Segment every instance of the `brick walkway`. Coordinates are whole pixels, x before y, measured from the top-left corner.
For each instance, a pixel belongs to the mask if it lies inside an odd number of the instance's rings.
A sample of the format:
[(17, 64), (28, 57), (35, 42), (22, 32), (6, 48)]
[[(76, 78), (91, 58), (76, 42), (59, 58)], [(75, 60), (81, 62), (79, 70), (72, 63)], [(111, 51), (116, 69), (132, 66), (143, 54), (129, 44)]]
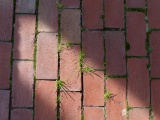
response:
[(63, 0), (59, 1), (55, 0), (0, 0), (0, 120), (160, 120), (160, 29), (160, 0)]

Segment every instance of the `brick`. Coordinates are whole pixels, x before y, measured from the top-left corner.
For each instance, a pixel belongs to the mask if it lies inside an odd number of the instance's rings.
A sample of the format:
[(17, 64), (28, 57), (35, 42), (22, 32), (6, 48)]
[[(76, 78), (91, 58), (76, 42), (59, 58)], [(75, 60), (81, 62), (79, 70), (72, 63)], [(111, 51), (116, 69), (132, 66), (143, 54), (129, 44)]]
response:
[(77, 120), (81, 120), (81, 93), (75, 92), (66, 92), (68, 93), (61, 92), (61, 100), (60, 115), (60, 119), (63, 120), (73, 120), (71, 119)]
[(114, 28), (124, 28), (124, 0), (105, 0), (105, 27)]
[(126, 0), (126, 4), (128, 8), (144, 8), (146, 3), (145, 4), (145, 0)]
[(103, 37), (103, 33), (100, 31), (85, 31), (84, 33), (83, 31), (82, 38), (82, 48), (85, 54), (85, 61), (84, 63), (89, 66), (95, 69), (104, 69), (104, 63), (103, 59), (104, 61), (103, 57), (104, 58)]
[(38, 35), (37, 48), (37, 62), (36, 75), (37, 79), (57, 79), (58, 65), (58, 58), (57, 43), (58, 43), (57, 39), (56, 34), (52, 33), (41, 33)]
[(83, 18), (82, 23), (83, 21), (83, 26), (88, 28), (91, 29), (102, 29), (103, 27), (103, 23), (102, 16), (103, 10), (102, 12), (103, 8), (102, 9), (103, 5), (103, 4), (101, 0), (95, 0), (91, 2), (90, 0), (86, 0), (82, 2), (83, 15), (82, 20)]
[(145, 18), (145, 14), (140, 12), (127, 12), (127, 33), (126, 38), (127, 36), (127, 41), (130, 45), (130, 50), (128, 51), (128, 55), (135, 56), (145, 56), (147, 54), (145, 46), (146, 34), (146, 27)]
[(61, 16), (61, 29), (62, 39), (62, 43), (80, 43), (81, 41), (81, 29), (80, 25), (81, 21), (80, 22), (81, 15), (80, 10), (74, 9), (66, 9), (62, 11)]
[[(115, 31), (108, 31), (105, 33), (106, 45), (105, 43), (106, 49), (106, 74), (109, 75), (125, 75), (126, 73), (126, 66), (125, 53), (126, 55), (125, 50), (125, 43), (124, 34), (123, 32)], [(117, 61), (118, 59), (118, 63)]]
[(9, 110), (10, 96), (10, 91), (8, 90), (0, 90), (0, 114), (1, 120), (8, 120), (9, 118)]
[(160, 5), (160, 0), (148, 0), (148, 20), (149, 28), (160, 28), (160, 18), (159, 14), (160, 8), (159, 3)]
[(13, 54), (14, 52), (13, 58), (16, 59), (28, 59), (33, 60), (34, 46), (35, 30), (35, 19), (36, 21), (35, 15), (16, 15), (16, 19), (14, 35), (14, 47)]
[(36, 85), (35, 100), (35, 120), (54, 120), (58, 119), (56, 117), (57, 110), (56, 112), (57, 103), (56, 105), (57, 97), (56, 86), (56, 82), (52, 81), (46, 81), (42, 80), (40, 81), (36, 81)]
[(64, 5), (64, 8), (79, 8), (80, 6), (80, 1), (78, 0), (61, 0), (62, 5)]
[(84, 84), (84, 106), (104, 106), (104, 72), (94, 72), (96, 73), (86, 74), (83, 76)]
[(12, 84), (12, 107), (33, 107), (33, 78), (34, 74), (33, 67), (33, 62), (31, 61), (14, 61), (13, 66), (13, 70), (12, 79), (13, 77)]
[(103, 108), (93, 107), (84, 107), (84, 119), (87, 120), (104, 120), (104, 109)]
[(0, 46), (0, 68), (1, 66), (0, 73), (0, 89), (6, 89), (10, 88), (10, 83), (9, 83), (11, 68), (10, 70), (10, 65), (11, 51), (11, 43), (4, 42), (2, 43), (1, 41)]
[(71, 46), (71, 47), (67, 49), (68, 48), (65, 48), (61, 51), (60, 56), (60, 79), (64, 81), (64, 82), (68, 84), (68, 86), (67, 86), (70, 91), (81, 91), (81, 78), (80, 67), (78, 61), (78, 57), (80, 53), (80, 46)]
[(149, 106), (149, 97), (150, 99), (149, 90), (149, 72), (147, 68), (148, 60), (144, 58), (138, 59), (140, 58), (130, 58), (132, 59), (128, 59), (128, 76), (129, 74), (128, 81), (128, 100), (129, 106), (134, 107), (144, 107)]
[(0, 32), (0, 40), (6, 41), (10, 41), (12, 36), (12, 28), (13, 12), (13, 1), (11, 0), (0, 0), (0, 16), (1, 14), (0, 21), (0, 29), (1, 27)]
[(36, 5), (35, 6), (36, 0), (17, 0), (16, 3), (16, 12), (21, 13), (33, 13), (34, 14), (35, 13), (35, 9)]
[(160, 92), (160, 86), (159, 88), (160, 82), (159, 80), (155, 80), (153, 79), (151, 83), (151, 100), (152, 104), (151, 102), (153, 112), (154, 114), (154, 120), (159, 120), (160, 118), (160, 113), (159, 115), (160, 111), (160, 101), (159, 103), (160, 98), (160, 94), (156, 94)]
[(39, 4), (38, 13), (39, 13), (38, 18), (38, 30), (42, 32), (42, 31), (45, 32), (57, 32), (58, 30), (58, 17), (57, 4), (57, 0), (39, 0)]
[(32, 119), (33, 114), (32, 116), (32, 110), (30, 109), (13, 109), (11, 112), (11, 120), (32, 120), (33, 118)]
[(107, 99), (106, 100), (106, 119), (109, 120), (116, 120), (118, 117), (118, 120), (126, 120), (126, 79), (124, 78), (110, 78), (106, 80), (106, 90), (111, 93), (111, 98)]
[(133, 109), (129, 111), (129, 120), (149, 120), (149, 109)]
[(160, 43), (159, 39), (160, 35), (159, 36), (160, 32), (158, 31), (156, 32), (152, 32), (151, 36), (150, 37), (150, 48), (154, 49), (153, 50), (150, 54), (150, 58), (151, 68), (151, 77), (156, 78), (160, 78), (160, 73), (159, 75), (160, 67), (160, 51), (159, 53), (160, 49)]

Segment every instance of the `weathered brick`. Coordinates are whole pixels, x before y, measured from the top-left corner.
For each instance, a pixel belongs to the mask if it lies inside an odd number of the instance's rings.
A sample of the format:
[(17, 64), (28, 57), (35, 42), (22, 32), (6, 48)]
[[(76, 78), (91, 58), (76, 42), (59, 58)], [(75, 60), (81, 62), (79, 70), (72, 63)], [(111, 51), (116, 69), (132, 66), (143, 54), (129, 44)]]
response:
[(39, 31), (50, 32), (57, 32), (58, 30), (58, 17), (57, 4), (57, 0), (39, 0), (39, 5), (38, 14), (39, 12), (38, 19), (38, 29)]
[(85, 61), (84, 63), (89, 66), (95, 69), (104, 69), (104, 63), (103, 59), (104, 61), (103, 57), (104, 58), (103, 37), (103, 33), (100, 31), (85, 31), (84, 33), (83, 31), (82, 38), (82, 48), (85, 54)]
[(142, 109), (133, 109), (129, 111), (129, 120), (149, 120), (149, 109), (144, 109), (146, 108)]
[(70, 48), (66, 48), (66, 47), (61, 51), (60, 56), (60, 79), (64, 81), (64, 82), (68, 84), (68, 89), (71, 91), (80, 91), (81, 89), (81, 76), (80, 67), (78, 61), (78, 57), (80, 53), (80, 46), (71, 46)]
[(127, 37), (127, 41), (130, 45), (130, 50), (128, 51), (128, 55), (135, 56), (145, 56), (147, 54), (145, 46), (146, 34), (146, 27), (145, 18), (145, 14), (140, 12), (127, 12)]
[(128, 81), (128, 100), (129, 106), (134, 107), (144, 107), (149, 106), (149, 97), (150, 99), (149, 90), (149, 73), (147, 68), (148, 60), (144, 58), (138, 59), (140, 58), (130, 58), (132, 59), (128, 59), (128, 76), (129, 74)]
[(148, 0), (148, 18), (149, 28), (160, 28), (160, 18), (159, 14), (160, 8), (160, 0)]
[(80, 18), (81, 14), (80, 16), (80, 10), (74, 9), (66, 9), (62, 11), (61, 16), (61, 29), (62, 39), (62, 43), (80, 43), (81, 41), (81, 33), (80, 20), (81, 16)]
[(104, 106), (104, 72), (97, 72), (93, 73), (84, 75), (83, 79), (84, 81), (84, 106)]
[(145, 4), (145, 0), (126, 0), (126, 3), (127, 7), (132, 8), (144, 8), (146, 3)]
[(38, 35), (37, 48), (37, 62), (36, 75), (37, 79), (57, 79), (58, 65), (58, 57), (57, 44), (58, 42), (56, 34), (52, 33), (41, 33)]
[[(106, 48), (106, 69), (107, 75), (125, 75), (126, 73), (126, 68), (125, 51), (125, 43), (124, 34), (123, 32), (115, 31), (109, 31), (105, 33), (106, 45), (105, 44)], [(118, 59), (118, 63), (117, 61)]]
[(0, 40), (6, 41), (10, 41), (12, 36), (12, 27), (13, 11), (13, 1), (11, 0), (0, 0), (0, 17), (1, 15), (0, 20)]
[(64, 8), (79, 8), (80, 6), (80, 1), (78, 0), (61, 0), (62, 5), (64, 5)]
[(3, 120), (8, 120), (9, 118), (9, 107), (10, 95), (10, 91), (8, 90), (0, 90), (0, 116), (1, 118), (0, 119)]
[(106, 88), (107, 92), (110, 92), (110, 98), (106, 99), (106, 119), (109, 120), (116, 120), (118, 117), (118, 120), (126, 120), (126, 79), (124, 78), (110, 78), (106, 80)]
[(57, 113), (56, 109), (57, 105), (56, 103), (57, 99), (56, 84), (54, 81), (46, 81), (42, 80), (40, 81), (36, 81), (36, 85), (35, 98), (35, 120), (56, 120), (56, 113)]
[(60, 119), (63, 120), (73, 120), (71, 119), (77, 120), (81, 120), (81, 93), (75, 92), (66, 92), (68, 93), (61, 92), (61, 100), (60, 115)]
[(16, 3), (16, 12), (21, 13), (35, 13), (35, 9), (36, 5), (35, 6), (36, 0), (17, 0)]
[(0, 69), (1, 67), (0, 72), (0, 89), (8, 89), (10, 86), (9, 80), (10, 76), (10, 70), (11, 72), (10, 65), (11, 51), (11, 43), (6, 43), (8, 42), (2, 43), (1, 41), (0, 46)]
[(102, 18), (103, 8), (102, 9), (103, 5), (102, 0), (96, 0), (92, 1), (88, 0), (86, 0), (82, 2), (83, 12), (83, 26), (88, 28), (91, 29), (102, 29), (103, 27), (103, 22)]
[(35, 29), (35, 19), (36, 21), (35, 15), (16, 15), (16, 19), (14, 35), (14, 50), (13, 54), (14, 52), (13, 58), (16, 59), (29, 59), (33, 60), (34, 45)]
[(152, 104), (151, 102), (153, 112), (154, 114), (154, 120), (159, 120), (160, 118), (160, 113), (159, 115), (160, 111), (160, 100), (159, 102), (160, 98), (160, 94), (158, 94), (160, 91), (160, 86), (159, 88), (160, 84), (160, 81), (159, 80), (155, 80), (153, 79), (151, 83), (151, 98)]
[(32, 110), (30, 109), (13, 109), (11, 112), (11, 120), (33, 120), (32, 115), (33, 117), (32, 113)]
[(160, 49), (160, 41), (159, 40), (160, 36), (160, 32), (158, 31), (156, 32), (152, 32), (151, 36), (150, 37), (150, 48), (154, 49), (153, 50), (150, 54), (150, 58), (151, 68), (151, 77), (156, 78), (160, 78), (160, 73), (159, 75), (160, 67), (160, 51), (159, 53)]
[(114, 28), (124, 28), (124, 0), (105, 0), (105, 27)]
[(13, 77), (12, 84), (12, 107), (32, 107), (33, 105), (33, 78), (34, 74), (33, 67), (33, 62), (31, 61), (14, 61), (13, 66), (13, 72), (12, 79)]
[(99, 107), (100, 108), (96, 107), (84, 107), (84, 119), (87, 120), (104, 120), (104, 109)]

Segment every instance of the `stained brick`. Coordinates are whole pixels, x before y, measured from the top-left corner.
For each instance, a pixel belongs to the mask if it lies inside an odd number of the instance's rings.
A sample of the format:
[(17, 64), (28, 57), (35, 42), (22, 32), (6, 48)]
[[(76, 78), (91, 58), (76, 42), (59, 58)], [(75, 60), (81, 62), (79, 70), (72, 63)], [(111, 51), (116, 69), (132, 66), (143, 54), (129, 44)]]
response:
[(106, 80), (106, 89), (108, 93), (109, 91), (111, 95), (109, 99), (106, 99), (106, 119), (109, 120), (116, 120), (118, 117), (118, 120), (126, 120), (126, 79), (124, 78), (110, 78)]
[(129, 111), (129, 120), (149, 120), (149, 109), (133, 109)]
[(130, 58), (132, 59), (128, 59), (128, 75), (129, 73), (128, 82), (128, 100), (129, 106), (136, 107), (144, 107), (149, 106), (149, 97), (150, 99), (149, 90), (149, 73), (147, 68), (148, 60), (144, 58), (138, 59), (140, 58)]
[(145, 0), (126, 0), (127, 7), (132, 8), (141, 8), (145, 7), (145, 3), (146, 5)]
[(104, 79), (103, 75), (104, 77), (104, 72), (94, 72), (96, 73), (89, 74), (85, 74), (83, 78), (84, 82), (84, 106), (104, 106)]
[(12, 84), (12, 107), (32, 107), (33, 105), (33, 74), (34, 76), (33, 67), (33, 62), (31, 61), (14, 61), (13, 66), (13, 72), (12, 79), (13, 77)]
[(56, 88), (56, 83), (53, 81), (48, 81), (40, 80), (42, 81), (37, 81), (36, 83), (35, 100), (35, 120), (56, 120), (56, 113), (57, 115), (56, 106), (57, 108), (56, 99), (57, 95)]
[(72, 46), (68, 48), (65, 47), (61, 52), (60, 55), (61, 62), (60, 60), (60, 79), (64, 81), (68, 84), (68, 89), (71, 91), (80, 91), (81, 89), (81, 76), (80, 67), (78, 61), (78, 57), (80, 53), (80, 46)]
[(130, 50), (128, 51), (128, 55), (135, 56), (145, 56), (146, 54), (145, 42), (146, 38), (146, 27), (145, 18), (145, 14), (140, 12), (127, 12), (127, 37), (127, 41), (130, 45)]
[(95, 0), (91, 2), (90, 0), (86, 0), (82, 2), (83, 12), (83, 26), (84, 26), (90, 29), (102, 29), (103, 27), (103, 22), (102, 18), (103, 8), (102, 9), (103, 5), (102, 0)]
[(11, 40), (12, 32), (12, 26), (13, 10), (13, 1), (11, 0), (0, 0), (0, 16), (1, 14), (0, 21), (0, 40), (6, 41), (10, 41)]
[(105, 0), (105, 27), (114, 28), (124, 28), (124, 0)]
[(35, 29), (35, 19), (36, 19), (34, 15), (17, 15), (16, 18), (15, 28), (14, 35), (14, 59), (29, 59), (33, 60), (34, 45)]
[(57, 43), (58, 43), (57, 40), (56, 34), (50, 33), (41, 33), (38, 35), (37, 48), (37, 62), (36, 75), (37, 79), (57, 79), (58, 64), (58, 60)]
[(79, 8), (80, 6), (80, 1), (78, 0), (61, 0), (62, 5), (64, 5), (64, 8)]
[[(106, 69), (107, 75), (125, 75), (126, 73), (126, 68), (125, 51), (125, 46), (124, 33), (122, 32), (114, 31), (110, 31), (109, 33), (109, 31), (105, 33), (106, 45), (105, 44), (106, 48)], [(118, 63), (117, 61), (118, 59)]]
[(81, 41), (81, 35), (80, 18), (81, 14), (80, 16), (80, 10), (68, 9), (66, 9), (62, 11), (61, 16), (61, 29), (62, 39), (62, 43), (80, 43)]
[(10, 76), (10, 70), (11, 72), (10, 68), (10, 64), (11, 52), (11, 43), (2, 43), (1, 41), (0, 46), (0, 69), (1, 67), (0, 72), (0, 88), (3, 89), (8, 89), (10, 86), (9, 80)]

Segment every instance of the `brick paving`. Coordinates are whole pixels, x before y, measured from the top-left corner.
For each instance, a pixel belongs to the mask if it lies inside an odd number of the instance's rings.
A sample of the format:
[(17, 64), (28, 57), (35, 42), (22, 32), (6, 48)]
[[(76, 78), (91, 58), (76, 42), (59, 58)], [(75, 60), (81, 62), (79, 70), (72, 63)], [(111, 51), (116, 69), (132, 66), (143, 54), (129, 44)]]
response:
[(0, 0), (0, 120), (160, 120), (160, 39), (160, 18), (159, 14), (160, 6), (160, 0)]

